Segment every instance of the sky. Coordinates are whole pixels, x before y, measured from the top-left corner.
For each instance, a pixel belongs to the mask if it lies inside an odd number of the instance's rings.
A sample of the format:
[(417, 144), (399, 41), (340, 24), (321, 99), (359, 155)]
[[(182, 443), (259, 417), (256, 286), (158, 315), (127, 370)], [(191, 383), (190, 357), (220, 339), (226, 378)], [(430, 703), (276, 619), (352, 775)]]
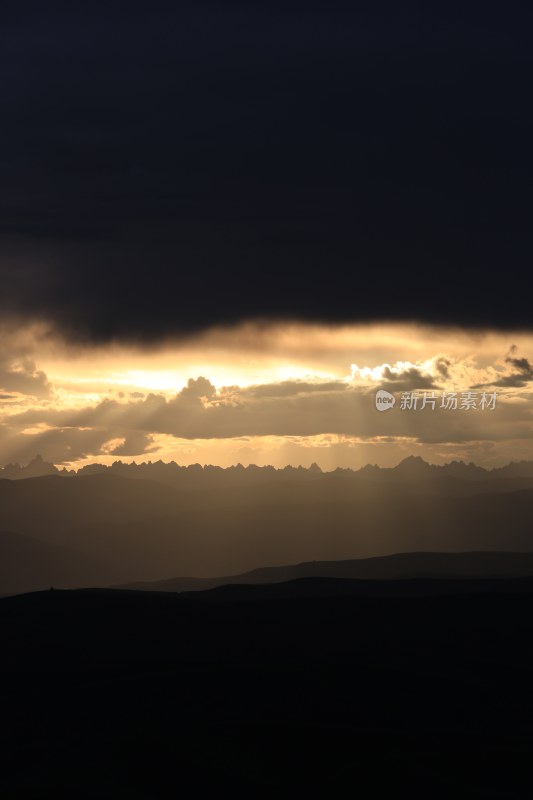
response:
[[(38, 453), (53, 463), (76, 468), (93, 462), (174, 460), (182, 464), (270, 464), (274, 466), (319, 464), (323, 470), (360, 467), (369, 462), (391, 467), (409, 455), (418, 455), (435, 464), (458, 459), (491, 467), (533, 457), (533, 367), (527, 355), (533, 352), (533, 333), (484, 332), (406, 324), (320, 325), (299, 322), (291, 324), (248, 324), (209, 330), (184, 339), (167, 341), (148, 348), (129, 343), (73, 345), (41, 328), (3, 330), (9, 356), (0, 365), (1, 400), (0, 447), (4, 463), (26, 463)], [(376, 405), (376, 393), (382, 389), (395, 397), (394, 407), (381, 412)]]
[[(437, 464), (458, 457), (491, 466), (532, 455), (531, 440), (532, 320), (531, 316), (532, 206), (531, 10), (522, 3), (327, 3), (128, 3), (112, 2), (88, 7), (30, 2), (5, 10), (0, 36), (2, 122), (0, 136), (0, 463), (26, 462), (39, 453), (55, 463), (78, 466), (91, 461), (176, 459), (182, 463), (318, 463), (324, 468), (396, 463), (407, 454), (419, 454)], [(498, 391), (495, 410), (400, 409), (401, 391)], [(377, 413), (373, 397), (379, 387), (395, 393), (396, 407)]]

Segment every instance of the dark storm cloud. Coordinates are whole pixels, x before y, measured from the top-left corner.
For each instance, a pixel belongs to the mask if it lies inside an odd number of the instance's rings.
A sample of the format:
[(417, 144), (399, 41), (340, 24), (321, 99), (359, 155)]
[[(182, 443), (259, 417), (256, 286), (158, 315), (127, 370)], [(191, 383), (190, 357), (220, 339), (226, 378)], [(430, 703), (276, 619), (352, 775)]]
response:
[(31, 2), (4, 9), (0, 37), (2, 124), (0, 128), (0, 314), (49, 318), (73, 336), (101, 341), (117, 337), (145, 340), (251, 317), (349, 321), (395, 319), (508, 327), (531, 327), (529, 292), (517, 293), (514, 286), (528, 284), (533, 245), (531, 219), (532, 141), (530, 11), (525, 4), (402, 4), (286, 3), (211, 3), (201, 0), (195, 3), (106, 4), (105, 11)]

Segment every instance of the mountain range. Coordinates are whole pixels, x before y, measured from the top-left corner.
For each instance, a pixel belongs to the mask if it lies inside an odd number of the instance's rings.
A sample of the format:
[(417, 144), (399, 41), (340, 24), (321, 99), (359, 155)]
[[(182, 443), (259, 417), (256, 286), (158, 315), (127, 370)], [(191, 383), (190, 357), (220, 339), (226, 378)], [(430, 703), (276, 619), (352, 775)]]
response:
[(182, 576), (210, 580), (247, 573), (257, 568), (314, 562), (352, 561), (400, 553), (420, 553), (482, 551), (528, 553), (533, 551), (533, 465), (526, 461), (491, 471), (458, 462), (436, 468), (414, 457), (391, 469), (368, 467), (358, 471), (338, 470), (328, 473), (304, 469), (181, 467), (175, 464), (115, 465), (110, 468), (85, 469), (71, 476), (58, 473), (20, 479), (0, 479), (0, 552), (2, 556), (0, 594), (59, 586), (103, 586), (158, 581)]
[(200, 472), (210, 477), (213, 482), (217, 480), (225, 485), (246, 482), (257, 482), (276, 480), (315, 478), (320, 475), (336, 474), (376, 480), (423, 479), (442, 477), (452, 477), (470, 480), (484, 480), (488, 478), (501, 478), (533, 477), (533, 461), (511, 462), (504, 466), (487, 469), (471, 462), (452, 461), (442, 465), (429, 464), (418, 456), (408, 456), (392, 468), (369, 464), (359, 469), (339, 468), (330, 473), (324, 473), (315, 462), (309, 468), (289, 466), (277, 469), (271, 466), (258, 466), (251, 464), (245, 467), (240, 464), (227, 468), (211, 465), (194, 464), (183, 467), (175, 462), (162, 462), (125, 463), (119, 460), (110, 465), (95, 463), (76, 469), (59, 468), (38, 455), (25, 466), (15, 463), (0, 467), (0, 479), (17, 480), (54, 474), (66, 477), (107, 473), (131, 478), (156, 480), (171, 484), (181, 482), (185, 485), (194, 480)]

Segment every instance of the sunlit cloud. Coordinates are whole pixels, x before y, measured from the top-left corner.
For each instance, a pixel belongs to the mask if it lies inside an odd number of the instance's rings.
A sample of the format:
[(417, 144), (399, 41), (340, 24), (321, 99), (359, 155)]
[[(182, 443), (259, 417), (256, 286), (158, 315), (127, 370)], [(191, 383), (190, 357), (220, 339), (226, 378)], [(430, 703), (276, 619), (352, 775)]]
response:
[[(436, 463), (454, 457), (472, 457), (484, 463), (528, 453), (533, 459), (532, 333), (510, 334), (401, 325), (322, 326), (297, 324), (263, 325), (251, 323), (230, 329), (219, 329), (149, 348), (111, 344), (104, 346), (75, 346), (40, 327), (4, 330), (4, 347), (0, 365), (0, 462), (29, 459), (38, 453), (55, 462), (78, 466), (96, 460), (147, 458), (151, 454), (185, 463), (274, 463), (318, 463), (326, 469), (369, 462), (395, 463), (405, 455), (421, 452)], [(493, 414), (377, 413), (372, 399), (377, 388), (384, 388), (400, 397), (403, 391), (458, 392), (490, 386), (498, 390), (498, 408)]]

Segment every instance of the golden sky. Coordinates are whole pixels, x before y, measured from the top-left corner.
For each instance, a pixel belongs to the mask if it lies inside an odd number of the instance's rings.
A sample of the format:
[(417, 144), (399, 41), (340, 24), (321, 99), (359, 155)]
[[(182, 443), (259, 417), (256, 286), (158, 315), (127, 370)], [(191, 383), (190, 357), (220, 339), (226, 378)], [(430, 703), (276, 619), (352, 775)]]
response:
[[(436, 464), (459, 458), (493, 467), (512, 460), (533, 459), (533, 367), (533, 333), (523, 332), (470, 331), (414, 325), (385, 325), (333, 326), (251, 323), (232, 328), (214, 329), (187, 339), (166, 341), (148, 349), (120, 344), (101, 346), (75, 346), (40, 326), (3, 328), (0, 361), (0, 463), (26, 463), (38, 453), (53, 463), (76, 467), (93, 462), (175, 460), (179, 463), (309, 465), (316, 460), (324, 470), (368, 464), (393, 465), (412, 453)], [(414, 392), (442, 399), (442, 394), (474, 392), (478, 401), (482, 392), (498, 394), (494, 410), (468, 409), (400, 409), (401, 392)], [(397, 397), (396, 407), (385, 413), (376, 412), (375, 392), (382, 387)]]

